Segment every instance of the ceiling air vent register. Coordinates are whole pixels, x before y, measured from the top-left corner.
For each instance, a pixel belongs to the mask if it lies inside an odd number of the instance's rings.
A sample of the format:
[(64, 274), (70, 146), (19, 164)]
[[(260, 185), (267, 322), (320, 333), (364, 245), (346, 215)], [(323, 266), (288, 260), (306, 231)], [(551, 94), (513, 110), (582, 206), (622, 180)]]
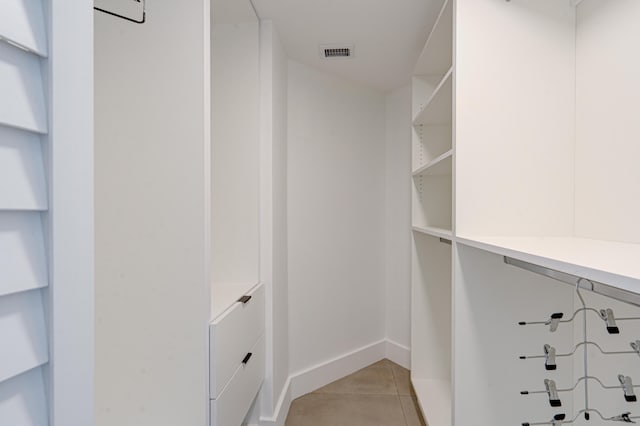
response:
[(354, 56), (354, 52), (353, 45), (346, 45), (343, 44), (339, 45), (321, 45), (319, 51), (320, 49), (320, 56), (325, 59), (341, 59), (350, 58)]

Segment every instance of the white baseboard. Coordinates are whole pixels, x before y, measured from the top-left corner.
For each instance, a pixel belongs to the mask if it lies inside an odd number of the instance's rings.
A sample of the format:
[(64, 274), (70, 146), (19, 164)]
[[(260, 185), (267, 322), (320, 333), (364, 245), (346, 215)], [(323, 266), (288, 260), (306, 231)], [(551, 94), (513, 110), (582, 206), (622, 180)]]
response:
[(371, 364), (381, 360), (385, 357), (385, 339), (342, 355), (312, 367), (296, 373), (291, 376), (291, 394), (293, 400), (301, 396), (316, 390), (332, 382), (348, 375)]
[(291, 403), (293, 399), (291, 396), (291, 377), (290, 375), (283, 387), (282, 391), (275, 408), (273, 417), (260, 417), (260, 426), (284, 426)]
[(387, 339), (386, 342), (386, 349), (385, 353), (387, 359), (407, 369), (410, 369), (411, 361), (411, 350), (407, 347), (400, 344), (394, 341)]
[(260, 417), (260, 426), (284, 426), (285, 421), (292, 401), (301, 396), (314, 391), (332, 382), (355, 372), (376, 362), (386, 358), (406, 368), (410, 367), (410, 349), (391, 340), (384, 339), (334, 358), (325, 362), (295, 373), (290, 376), (286, 382), (274, 411), (274, 417)]

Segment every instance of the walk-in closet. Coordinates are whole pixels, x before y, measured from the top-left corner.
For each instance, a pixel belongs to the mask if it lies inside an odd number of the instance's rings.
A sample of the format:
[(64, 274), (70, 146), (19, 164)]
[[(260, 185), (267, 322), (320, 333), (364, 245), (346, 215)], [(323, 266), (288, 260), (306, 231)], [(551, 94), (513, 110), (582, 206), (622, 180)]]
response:
[(637, 106), (640, 100), (640, 2), (636, 0), (94, 0), (88, 1), (2, 0), (0, 12), (0, 426), (474, 426), (603, 425), (640, 422), (640, 151)]

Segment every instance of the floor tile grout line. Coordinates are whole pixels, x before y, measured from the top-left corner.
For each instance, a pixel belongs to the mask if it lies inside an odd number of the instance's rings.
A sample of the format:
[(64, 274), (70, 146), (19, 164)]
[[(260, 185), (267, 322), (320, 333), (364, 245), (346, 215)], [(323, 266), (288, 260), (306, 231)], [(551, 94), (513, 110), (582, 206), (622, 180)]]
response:
[(398, 402), (399, 402), (403, 417), (405, 425), (405, 426), (409, 426), (408, 422), (407, 417), (404, 406), (400, 397), (399, 395), (398, 397)]

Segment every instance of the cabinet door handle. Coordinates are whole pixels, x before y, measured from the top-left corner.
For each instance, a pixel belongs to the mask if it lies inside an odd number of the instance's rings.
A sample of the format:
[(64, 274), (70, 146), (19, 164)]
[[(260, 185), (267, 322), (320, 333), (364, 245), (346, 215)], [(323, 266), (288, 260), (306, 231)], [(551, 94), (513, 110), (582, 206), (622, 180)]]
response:
[(249, 361), (252, 356), (252, 353), (248, 353), (244, 358), (241, 363), (246, 365)]
[(250, 299), (251, 301), (252, 296), (245, 295), (238, 299), (238, 302), (245, 304), (249, 302)]

